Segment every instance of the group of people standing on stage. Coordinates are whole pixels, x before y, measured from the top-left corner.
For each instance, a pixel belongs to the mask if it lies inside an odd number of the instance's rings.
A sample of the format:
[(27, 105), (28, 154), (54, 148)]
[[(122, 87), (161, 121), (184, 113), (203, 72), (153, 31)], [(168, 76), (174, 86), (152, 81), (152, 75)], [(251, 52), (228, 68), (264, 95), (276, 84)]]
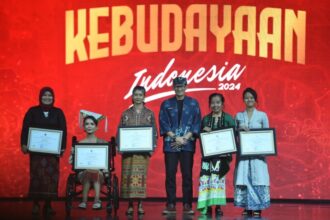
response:
[[(202, 118), (198, 101), (186, 95), (187, 81), (185, 77), (177, 77), (173, 81), (175, 96), (164, 101), (161, 105), (159, 115), (160, 134), (163, 138), (163, 149), (165, 161), (166, 178), (165, 182), (167, 202), (162, 214), (171, 214), (176, 213), (176, 175), (179, 162), (182, 178), (183, 210), (184, 214), (194, 214), (192, 207), (193, 186), (192, 173), (196, 141), (202, 131), (207, 132), (221, 128), (232, 127), (248, 131), (249, 129), (270, 127), (266, 113), (256, 110), (257, 94), (252, 88), (245, 89), (243, 93), (243, 100), (246, 106), (245, 111), (238, 113), (235, 118), (223, 111), (225, 99), (221, 93), (214, 93), (209, 96), (209, 105), (211, 112)], [(244, 208), (242, 215), (259, 217), (262, 210), (270, 206), (269, 175), (265, 157), (241, 158), (237, 156), (234, 178), (234, 205)], [(206, 215), (212, 215), (212, 207), (215, 206), (215, 214), (219, 216), (224, 215), (220, 207), (226, 204), (226, 189), (225, 176), (229, 170), (229, 165), (233, 157), (229, 154), (201, 160), (201, 164), (197, 210)], [(37, 215), (40, 211), (39, 200), (46, 200), (43, 210), (45, 214), (54, 214), (50, 201), (56, 197), (59, 177), (59, 157), (53, 155), (30, 153), (30, 187), (29, 194), (34, 200), (32, 212)], [(131, 216), (134, 212), (133, 201), (137, 199), (138, 204), (137, 213), (144, 214), (142, 199), (146, 197), (146, 182), (149, 160), (152, 153), (124, 153), (122, 157), (121, 198), (126, 198), (129, 202), (126, 214)], [(40, 104), (29, 109), (24, 118), (21, 139), (21, 146), (23, 153), (27, 153), (27, 139), (29, 127), (34, 127), (63, 130), (62, 155), (66, 145), (66, 124), (64, 115), (61, 109), (54, 107), (54, 91), (50, 88), (45, 86), (40, 92), (39, 100)], [(154, 113), (144, 105), (145, 90), (142, 86), (136, 86), (132, 93), (133, 106), (122, 113), (119, 126), (153, 126), (156, 148), (157, 138), (157, 131)], [(107, 171), (86, 170), (78, 174), (79, 181), (83, 184), (83, 198), (78, 208), (86, 209), (88, 192), (92, 182), (95, 192), (94, 209), (102, 208), (99, 196), (100, 186), (103, 181), (104, 175), (108, 175)], [(98, 121), (92, 116), (86, 116), (83, 122), (86, 138), (80, 141), (84, 143), (102, 143), (106, 141), (95, 137)]]

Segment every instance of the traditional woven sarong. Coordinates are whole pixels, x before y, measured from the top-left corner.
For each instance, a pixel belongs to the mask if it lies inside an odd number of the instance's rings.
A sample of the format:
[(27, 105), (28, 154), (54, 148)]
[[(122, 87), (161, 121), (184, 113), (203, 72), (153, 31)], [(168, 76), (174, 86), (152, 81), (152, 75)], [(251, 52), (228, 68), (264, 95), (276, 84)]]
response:
[(121, 189), (121, 198), (146, 198), (146, 188), (147, 170), (149, 162), (149, 156), (145, 155), (138, 155), (132, 154), (134, 155), (123, 155), (122, 162), (122, 166)]
[(59, 157), (52, 155), (48, 155), (36, 154), (30, 153), (30, 178), (29, 197), (36, 199), (52, 199), (57, 198), (58, 194), (59, 169)]

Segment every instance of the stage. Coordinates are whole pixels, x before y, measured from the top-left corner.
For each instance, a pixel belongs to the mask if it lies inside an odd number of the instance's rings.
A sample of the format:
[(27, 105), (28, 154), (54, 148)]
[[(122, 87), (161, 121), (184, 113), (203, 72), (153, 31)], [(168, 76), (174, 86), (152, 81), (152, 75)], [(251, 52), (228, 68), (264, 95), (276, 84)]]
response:
[[(202, 118), (214, 113), (208, 100), (211, 94), (216, 93), (223, 95), (224, 99), (221, 103), (221, 111), (233, 117), (238, 127), (274, 129), (273, 141), (267, 141), (274, 147), (276, 154), (267, 154), (262, 174), (258, 175), (256, 186), (269, 186), (271, 202), (270, 208), (263, 212), (261, 219), (274, 220), (291, 220), (330, 219), (330, 116), (329, 112), (330, 106), (330, 7), (329, 0), (310, 1), (306, 0), (226, 1), (205, 0), (201, 1), (186, 1), (146, 0), (142, 1), (100, 0), (96, 1), (78, 0), (53, 1), (49, 0), (34, 1), (0, 0), (0, 119), (1, 123), (0, 144), (2, 148), (0, 155), (0, 219), (43, 219), (42, 215), (34, 218), (31, 213), (32, 203), (29, 196), (32, 186), (41, 191), (39, 181), (33, 181), (34, 168), (46, 167), (50, 164), (43, 159), (41, 165), (33, 166), (26, 148), (27, 142), (21, 140), (24, 118), (31, 107), (40, 105), (38, 116), (46, 119), (54, 107), (44, 105), (39, 98), (39, 90), (47, 85), (54, 91), (52, 105), (62, 110), (61, 122), (66, 134), (66, 150), (60, 154), (59, 165), (57, 160), (47, 169), (48, 175), (40, 175), (52, 188), (53, 195), (59, 198), (52, 206), (58, 214), (50, 219), (102, 220), (107, 219), (209, 219), (197, 212), (192, 216), (182, 216), (182, 203), (177, 203), (177, 216), (163, 216), (161, 211), (165, 208), (166, 186), (166, 174), (163, 138), (159, 131), (164, 122), (159, 121), (162, 103), (176, 95), (173, 80), (179, 76), (188, 79), (184, 95), (197, 100)], [(64, 198), (67, 194), (68, 178), (74, 166), (68, 161), (72, 154), (72, 136), (81, 141), (87, 137), (82, 125), (81, 110), (98, 113), (101, 117), (95, 137), (108, 141), (117, 135), (123, 113), (133, 105), (133, 89), (137, 86), (143, 86), (146, 91), (143, 102), (153, 113), (158, 133), (158, 138), (147, 166), (146, 180), (140, 181), (146, 184), (145, 216), (128, 218), (125, 214), (128, 203), (121, 199), (117, 217), (107, 216), (106, 210), (93, 211), (91, 201), (87, 210), (79, 210), (76, 200), (70, 219), (66, 215)], [(235, 144), (239, 142), (225, 178), (225, 192), (229, 202), (223, 209), (224, 215), (221, 219), (229, 220), (250, 219), (241, 217), (242, 209), (233, 206), (237, 177), (239, 149), (242, 142), (239, 136), (230, 140)], [(201, 180), (203, 149), (202, 142), (197, 139), (192, 170), (193, 209), (196, 210), (196, 198), (201, 195), (198, 188), (207, 189)], [(250, 126), (252, 117), (237, 118), (247, 110), (244, 94), (245, 88), (253, 88), (258, 95), (255, 99), (254, 108), (266, 114), (267, 121), (257, 119), (258, 126)], [(111, 168), (118, 178), (118, 188), (121, 193), (127, 168), (122, 166), (122, 155), (117, 153)], [(188, 125), (186, 129), (172, 126), (169, 130), (180, 136), (189, 135), (192, 126)], [(176, 176), (177, 198), (182, 197), (182, 177), (179, 171)], [(193, 115), (182, 106), (182, 114), (189, 118)], [(179, 112), (177, 108), (167, 107), (169, 115)], [(45, 128), (33, 123), (25, 123), (31, 127)], [(256, 146), (263, 148), (262, 142), (256, 139)], [(226, 145), (214, 143), (216, 149)], [(198, 134), (190, 138), (193, 143)], [(106, 153), (102, 157), (110, 160)], [(194, 116), (194, 125), (198, 120)]]
[[(164, 208), (164, 202), (144, 202), (145, 215), (141, 216), (135, 215), (131, 217), (126, 216), (125, 213), (127, 206), (127, 202), (120, 202), (120, 206), (117, 217), (112, 216), (108, 216), (105, 209), (99, 210), (92, 210), (92, 201), (89, 202), (87, 210), (81, 210), (77, 208), (78, 202), (74, 202), (74, 209), (72, 210), (71, 217), (66, 217), (64, 205), (64, 201), (58, 201), (53, 203), (53, 207), (56, 211), (56, 215), (47, 219), (97, 220), (103, 220), (118, 219), (123, 220), (127, 219), (156, 220), (161, 219), (165, 220), (168, 219), (175, 220), (173, 219), (205, 220), (210, 219), (233, 220), (247, 220), (252, 219), (275, 220), (319, 220), (328, 219), (330, 215), (330, 204), (302, 203), (273, 203), (270, 208), (264, 211), (261, 218), (243, 217), (241, 215), (241, 209), (234, 207), (232, 202), (228, 203), (227, 206), (223, 207), (224, 215), (220, 218), (216, 218), (213, 214), (212, 218), (202, 215), (198, 212), (191, 216), (182, 214), (182, 207), (181, 202), (177, 204), (177, 215), (170, 215), (166, 216), (162, 215), (162, 211)], [(1, 208), (0, 219), (44, 219), (42, 215), (36, 216), (32, 216), (31, 212), (32, 206), (32, 202), (28, 201), (1, 200), (0, 203)], [(196, 202), (192, 205), (195, 211)], [(105, 202), (103, 200), (103, 207), (105, 206)]]

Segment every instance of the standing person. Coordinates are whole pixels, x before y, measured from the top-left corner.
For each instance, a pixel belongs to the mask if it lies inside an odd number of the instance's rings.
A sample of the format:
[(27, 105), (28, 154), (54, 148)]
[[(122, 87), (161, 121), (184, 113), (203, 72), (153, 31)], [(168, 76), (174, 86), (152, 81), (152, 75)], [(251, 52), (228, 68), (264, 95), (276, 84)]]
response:
[(166, 180), (165, 185), (166, 185), (167, 201), (166, 207), (162, 214), (170, 214), (176, 212), (176, 174), (179, 161), (181, 170), (182, 178), (183, 210), (185, 214), (194, 214), (192, 207), (192, 197), (193, 193), (192, 184), (192, 179), (193, 157), (194, 156), (196, 139), (195, 139), (199, 134), (201, 122), (201, 115), (198, 101), (185, 95), (187, 80), (183, 77), (178, 77), (173, 80), (173, 88), (175, 92), (175, 96), (167, 100), (162, 103), (159, 115), (160, 133), (163, 137), (163, 141), (165, 158)]
[[(222, 216), (223, 214), (222, 210), (220, 205), (226, 205), (226, 192), (225, 175), (229, 170), (229, 163), (231, 162), (232, 158), (231, 154), (227, 154), (207, 159), (202, 159), (202, 163), (201, 167), (200, 178), (199, 192), (197, 208), (202, 214), (206, 214), (212, 217), (212, 206), (216, 206), (215, 211), (216, 216)], [(202, 121), (202, 130), (207, 132), (215, 130), (222, 128), (231, 127), (235, 127), (235, 122), (231, 115), (228, 114), (223, 111), (225, 100), (223, 95), (218, 93), (214, 93), (209, 96), (209, 107), (211, 108), (212, 112), (205, 116)]]
[[(102, 204), (100, 198), (100, 193), (101, 187), (104, 181), (104, 176), (108, 174), (108, 170), (85, 170), (78, 173), (78, 178), (80, 182), (81, 182), (83, 186), (83, 190), (82, 195), (83, 195), (82, 202), (77, 206), (82, 209), (87, 209), (88, 193), (92, 183), (95, 192), (95, 196), (94, 201), (92, 208), (95, 209), (102, 209)], [(95, 117), (91, 115), (86, 115), (83, 120), (83, 126), (86, 136), (83, 140), (79, 141), (79, 143), (91, 143), (89, 144), (98, 143), (108, 143), (105, 140), (98, 138), (95, 134), (98, 128), (98, 121)], [(69, 159), (69, 163), (73, 163), (73, 154), (74, 152), (72, 147), (72, 152)]]
[[(38, 215), (40, 211), (39, 201), (44, 199), (45, 203), (43, 209), (43, 213), (46, 215), (55, 215), (55, 211), (51, 208), (51, 200), (57, 198), (58, 194), (59, 170), (59, 156), (51, 154), (44, 154), (29, 152), (30, 158), (30, 178), (29, 195), (33, 200), (32, 214)], [(24, 154), (28, 153), (27, 145), (29, 129), (31, 127), (61, 130), (63, 131), (62, 139), (61, 154), (63, 154), (66, 146), (66, 133), (67, 133), (65, 117), (63, 111), (59, 108), (54, 107), (55, 99), (53, 89), (45, 87), (41, 89), (39, 96), (39, 105), (37, 106), (31, 107), (25, 115), (22, 128), (21, 137), (21, 149)]]
[[(234, 200), (234, 205), (244, 208), (242, 215), (251, 215), (255, 217), (261, 217), (261, 210), (268, 208), (270, 205), (270, 192), (269, 188), (270, 184), (269, 177), (268, 168), (265, 157), (259, 156), (260, 157), (242, 158), (237, 158), (234, 183), (235, 187)], [(255, 90), (251, 88), (246, 88), (243, 93), (243, 99), (246, 106), (246, 111), (237, 113), (236, 118), (239, 128), (247, 131), (254, 128), (268, 128), (269, 126), (268, 118), (266, 113), (259, 111), (255, 108), (257, 101), (257, 94)]]
[[(149, 161), (151, 154), (149, 153), (126, 153), (122, 155), (122, 158), (121, 197), (129, 200), (128, 208), (126, 212), (127, 215), (132, 215), (134, 211), (133, 206), (133, 199), (138, 199), (138, 214), (142, 216), (145, 212), (142, 205), (142, 199), (146, 197), (146, 190), (147, 174)], [(157, 140), (157, 131), (154, 114), (152, 111), (145, 107), (144, 102), (145, 94), (146, 92), (143, 86), (137, 86), (133, 89), (132, 96), (133, 102), (133, 106), (123, 112), (121, 117), (119, 126), (123, 127), (128, 126), (152, 126), (154, 131), (155, 141), (154, 146), (156, 146)]]

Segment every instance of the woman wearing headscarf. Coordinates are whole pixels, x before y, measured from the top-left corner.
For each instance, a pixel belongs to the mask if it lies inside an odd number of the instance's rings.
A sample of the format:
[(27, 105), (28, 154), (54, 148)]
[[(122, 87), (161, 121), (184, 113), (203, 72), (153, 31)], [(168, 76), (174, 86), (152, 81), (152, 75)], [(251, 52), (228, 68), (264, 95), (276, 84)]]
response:
[(21, 135), (21, 149), (24, 154), (29, 153), (30, 159), (30, 176), (29, 197), (33, 199), (33, 203), (32, 214), (37, 215), (40, 211), (39, 201), (44, 199), (43, 213), (46, 215), (55, 215), (55, 211), (51, 208), (51, 200), (57, 198), (58, 194), (59, 170), (59, 156), (54, 154), (44, 154), (32, 152), (28, 152), (27, 146), (29, 129), (31, 127), (49, 129), (60, 130), (63, 132), (62, 137), (61, 156), (63, 154), (66, 146), (66, 135), (67, 131), (66, 126), (66, 120), (63, 112), (60, 108), (54, 107), (55, 98), (53, 89), (49, 87), (45, 87), (41, 89), (39, 96), (39, 105), (31, 107), (27, 112), (24, 117)]

